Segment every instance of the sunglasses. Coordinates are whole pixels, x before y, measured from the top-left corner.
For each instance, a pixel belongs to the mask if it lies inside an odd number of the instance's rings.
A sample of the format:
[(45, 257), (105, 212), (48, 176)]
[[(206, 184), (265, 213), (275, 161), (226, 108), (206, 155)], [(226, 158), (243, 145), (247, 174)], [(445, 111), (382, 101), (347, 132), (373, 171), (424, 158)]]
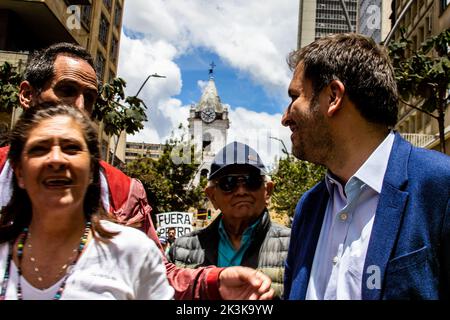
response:
[(239, 184), (243, 184), (247, 190), (251, 191), (255, 191), (259, 190), (264, 182), (264, 177), (260, 175), (227, 175), (220, 178), (216, 181), (216, 185), (224, 192), (229, 193), (235, 191)]

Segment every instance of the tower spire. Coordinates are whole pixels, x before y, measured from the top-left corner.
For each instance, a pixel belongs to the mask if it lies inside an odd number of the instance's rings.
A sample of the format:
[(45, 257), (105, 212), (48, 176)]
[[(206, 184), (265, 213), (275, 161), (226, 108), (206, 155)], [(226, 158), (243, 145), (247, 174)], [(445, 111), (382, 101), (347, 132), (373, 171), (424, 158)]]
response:
[(215, 62), (211, 62), (209, 72), (209, 79), (214, 79), (214, 74), (213, 76), (214, 71), (214, 67), (217, 66), (213, 63)]

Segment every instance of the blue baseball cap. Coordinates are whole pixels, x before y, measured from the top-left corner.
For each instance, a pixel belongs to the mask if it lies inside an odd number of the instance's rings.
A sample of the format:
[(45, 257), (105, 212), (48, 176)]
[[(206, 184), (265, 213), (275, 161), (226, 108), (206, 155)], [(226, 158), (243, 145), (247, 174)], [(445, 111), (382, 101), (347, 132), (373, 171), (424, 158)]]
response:
[(167, 238), (165, 236), (161, 236), (160, 235), (159, 240), (161, 244), (166, 244), (167, 242)]
[(267, 174), (266, 169), (260, 157), (256, 151), (247, 145), (239, 142), (234, 141), (223, 148), (217, 153), (211, 165), (210, 176), (209, 174), (208, 180), (211, 180), (219, 175), (226, 168), (233, 165), (247, 165), (255, 169), (257, 169), (260, 174), (263, 175)]

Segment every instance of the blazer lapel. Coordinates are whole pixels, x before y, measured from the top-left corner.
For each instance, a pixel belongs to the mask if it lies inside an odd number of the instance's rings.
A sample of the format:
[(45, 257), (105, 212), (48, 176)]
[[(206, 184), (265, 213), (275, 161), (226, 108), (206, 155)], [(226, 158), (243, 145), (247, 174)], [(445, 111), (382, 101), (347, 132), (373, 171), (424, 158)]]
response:
[(386, 267), (389, 260), (396, 241), (399, 229), (408, 197), (408, 192), (404, 192), (407, 182), (407, 168), (411, 145), (402, 138), (397, 132), (385, 175), (373, 226), (364, 267), (362, 281), (362, 300), (377, 300), (381, 298)]
[(305, 202), (301, 210), (302, 213), (296, 235), (302, 235), (293, 239), (291, 235), (291, 242), (295, 241), (292, 254), (296, 256), (293, 260), (296, 264), (292, 266), (293, 270), (293, 275), (291, 287), (291, 291), (286, 298), (293, 300), (304, 300), (306, 295), (308, 285), (313, 261), (328, 201), (329, 195), (324, 181), (322, 181), (310, 195)]

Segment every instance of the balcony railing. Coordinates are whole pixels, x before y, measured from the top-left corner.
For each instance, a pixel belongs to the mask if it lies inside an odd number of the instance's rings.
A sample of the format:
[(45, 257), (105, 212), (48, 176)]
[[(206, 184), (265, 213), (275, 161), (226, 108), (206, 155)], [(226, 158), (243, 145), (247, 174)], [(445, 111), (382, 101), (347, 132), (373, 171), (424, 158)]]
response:
[(412, 144), (417, 147), (424, 147), (434, 140), (436, 136), (432, 135), (425, 134), (405, 133), (401, 133), (402, 137), (408, 141)]

